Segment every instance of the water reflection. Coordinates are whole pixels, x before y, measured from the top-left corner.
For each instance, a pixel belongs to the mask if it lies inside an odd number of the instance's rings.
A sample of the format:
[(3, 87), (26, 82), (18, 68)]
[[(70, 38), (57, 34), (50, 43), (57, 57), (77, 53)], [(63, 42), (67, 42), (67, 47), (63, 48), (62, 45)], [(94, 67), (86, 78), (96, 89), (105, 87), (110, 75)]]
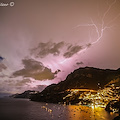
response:
[(116, 116), (118, 115), (116, 114), (110, 114), (103, 109), (105, 108), (96, 107), (92, 106), (94, 107), (82, 106), (70, 105), (68, 106), (69, 114), (69, 120), (111, 120)]
[(104, 110), (104, 108), (96, 107), (92, 106), (94, 107), (83, 106), (79, 105), (80, 106), (74, 105), (64, 105), (54, 104), (48, 103), (34, 102), (28, 100), (18, 99), (0, 99), (0, 120), (113, 120), (114, 117), (118, 115), (114, 113), (110, 113), (110, 114)]

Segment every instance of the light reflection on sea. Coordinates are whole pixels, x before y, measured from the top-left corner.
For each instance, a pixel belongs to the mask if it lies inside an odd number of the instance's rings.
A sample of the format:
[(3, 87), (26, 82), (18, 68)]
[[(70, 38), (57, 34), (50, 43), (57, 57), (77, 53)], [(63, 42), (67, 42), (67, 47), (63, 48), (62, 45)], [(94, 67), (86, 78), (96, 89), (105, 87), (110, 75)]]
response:
[(114, 117), (118, 115), (114, 113), (112, 113), (110, 114), (103, 109), (105, 108), (93, 107), (83, 106), (71, 105), (65, 106), (67, 105), (61, 105), (48, 103), (34, 102), (27, 100), (23, 99), (19, 99), (7, 98), (9, 99), (3, 98), (5, 99), (0, 99), (0, 120), (113, 120)]
[(104, 110), (104, 108), (97, 107), (93, 107), (83, 106), (70, 105), (69, 107), (68, 105), (68, 108), (70, 112), (69, 113), (69, 117), (70, 119), (68, 120), (111, 120), (118, 114), (110, 114)]

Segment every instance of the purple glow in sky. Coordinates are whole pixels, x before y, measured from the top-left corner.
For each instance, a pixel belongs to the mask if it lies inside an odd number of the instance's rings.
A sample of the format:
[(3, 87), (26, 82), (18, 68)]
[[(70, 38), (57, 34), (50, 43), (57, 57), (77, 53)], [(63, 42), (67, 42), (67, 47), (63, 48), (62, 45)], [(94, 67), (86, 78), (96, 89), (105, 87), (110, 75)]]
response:
[[(0, 93), (12, 93), (21, 92), (28, 89), (43, 90), (44, 87), (53, 83), (57, 83), (65, 79), (67, 75), (76, 69), (80, 67), (90, 66), (99, 68), (112, 69), (116, 69), (120, 67), (120, 58), (119, 54), (120, 48), (120, 21), (120, 0), (38, 0), (24, 0), (17, 0), (12, 3), (12, 6), (10, 0), (0, 0)], [(7, 6), (1, 5), (3, 4), (8, 4)]]

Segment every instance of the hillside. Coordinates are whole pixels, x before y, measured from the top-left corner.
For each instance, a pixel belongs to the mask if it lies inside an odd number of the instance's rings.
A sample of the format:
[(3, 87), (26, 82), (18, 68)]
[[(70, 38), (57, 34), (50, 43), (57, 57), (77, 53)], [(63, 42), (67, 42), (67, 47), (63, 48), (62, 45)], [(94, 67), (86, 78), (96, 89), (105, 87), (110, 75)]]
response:
[(38, 93), (38, 91), (28, 90), (24, 92), (19, 94), (18, 93), (16, 94), (11, 95), (10, 97), (17, 98), (25, 98), (29, 99), (33, 94)]
[(69, 93), (65, 90), (72, 89), (89, 89), (96, 90), (104, 88), (105, 84), (106, 85), (116, 78), (120, 75), (120, 69), (115, 70), (105, 69), (101, 69), (90, 67), (86, 67), (84, 68), (80, 68), (76, 70), (67, 76), (67, 78), (63, 81), (57, 84), (53, 84), (47, 87), (40, 93), (36, 94), (31, 97), (31, 100), (36, 101), (50, 102), (57, 103), (62, 101), (64, 96), (65, 96)]

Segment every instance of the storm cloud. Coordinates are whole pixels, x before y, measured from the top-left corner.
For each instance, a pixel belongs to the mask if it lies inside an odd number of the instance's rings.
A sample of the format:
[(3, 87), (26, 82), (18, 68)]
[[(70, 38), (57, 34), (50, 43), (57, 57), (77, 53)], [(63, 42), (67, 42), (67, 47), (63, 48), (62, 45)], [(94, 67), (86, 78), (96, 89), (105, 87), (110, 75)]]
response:
[(23, 59), (22, 62), (24, 64), (24, 68), (13, 73), (13, 76), (18, 77), (16, 76), (31, 77), (37, 80), (43, 80), (47, 79), (50, 80), (55, 78), (55, 74), (53, 73), (52, 73), (51, 69), (50, 69), (46, 67), (40, 62), (36, 61), (33, 59)]
[(0, 60), (1, 62), (4, 58), (0, 56)]
[(2, 63), (0, 63), (0, 73), (3, 69), (7, 69), (7, 67)]
[(82, 47), (78, 45), (74, 46), (70, 45), (69, 47), (68, 45), (67, 52), (65, 52), (63, 56), (66, 58), (70, 58), (71, 57), (75, 54), (79, 52), (82, 48)]
[(60, 47), (61, 49), (64, 45), (64, 42), (63, 41), (58, 43), (54, 43), (49, 41), (50, 42), (42, 43), (44, 42), (39, 43), (39, 44), (36, 48), (32, 49), (31, 50), (31, 54), (33, 54), (37, 57), (39, 57), (43, 58), (50, 54), (52, 54), (54, 56), (58, 56), (60, 53)]
[(66, 58), (70, 58), (71, 57), (82, 49), (82, 46), (76, 45), (74, 45), (70, 43), (66, 43), (62, 41), (57, 43), (49, 41), (50, 42), (43, 43), (39, 43), (39, 45), (35, 48), (31, 49), (31, 54), (35, 56), (36, 57), (44, 58), (45, 57), (50, 54), (52, 54), (54, 56), (59, 56), (60, 54), (64, 57)]
[(78, 65), (85, 64), (83, 62), (77, 62), (76, 65)]

